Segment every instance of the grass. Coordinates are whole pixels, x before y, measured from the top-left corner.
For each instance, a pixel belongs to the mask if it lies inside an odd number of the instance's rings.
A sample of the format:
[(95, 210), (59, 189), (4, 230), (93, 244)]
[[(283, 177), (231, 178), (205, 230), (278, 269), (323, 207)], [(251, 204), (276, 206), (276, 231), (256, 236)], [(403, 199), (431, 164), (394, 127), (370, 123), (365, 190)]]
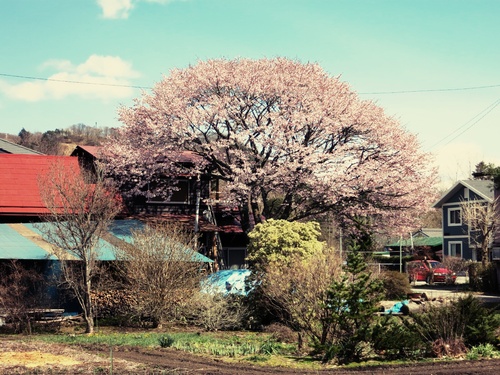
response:
[(247, 332), (240, 332), (232, 334), (211, 333), (171, 333), (144, 332), (142, 333), (99, 333), (91, 335), (66, 335), (41, 334), (32, 337), (33, 339), (53, 343), (80, 345), (98, 345), (144, 347), (167, 347), (197, 354), (204, 354), (218, 357), (239, 358), (246, 358), (259, 362), (264, 358), (274, 355), (290, 355), (295, 351), (296, 345), (277, 342), (268, 334), (262, 334)]
[[(296, 344), (288, 344), (275, 341), (270, 334), (250, 332), (136, 332), (121, 333), (102, 331), (93, 335), (77, 334), (40, 334), (31, 336), (30, 340), (43, 341), (49, 343), (57, 343), (71, 345), (102, 345), (116, 347), (122, 346), (127, 347), (160, 348), (165, 347), (195, 354), (216, 357), (223, 361), (237, 364), (242, 362), (268, 366), (284, 367), (293, 369), (314, 370), (328, 369), (335, 365), (324, 365), (316, 358), (302, 355), (296, 356)], [(351, 367), (369, 367), (383, 364), (400, 363), (396, 361), (371, 361), (360, 364), (356, 363)]]

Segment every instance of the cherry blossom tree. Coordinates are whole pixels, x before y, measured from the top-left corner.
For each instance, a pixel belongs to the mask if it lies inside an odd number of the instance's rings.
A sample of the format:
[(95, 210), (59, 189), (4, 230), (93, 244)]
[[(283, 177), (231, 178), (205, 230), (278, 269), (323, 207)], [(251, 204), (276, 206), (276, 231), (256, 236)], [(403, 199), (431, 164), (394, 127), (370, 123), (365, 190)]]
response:
[[(252, 214), (257, 224), (265, 218), (297, 220), (333, 212), (341, 223), (346, 224), (350, 218), (361, 215), (376, 218), (371, 222), (384, 223), (385, 228), (396, 229), (410, 224), (418, 212), (430, 205), (430, 191), (435, 174), (430, 166), (429, 156), (420, 151), (418, 140), (373, 102), (360, 99), (345, 82), (329, 75), (317, 64), (300, 62), (283, 58), (254, 60), (244, 59), (202, 61), (185, 69), (175, 70), (156, 84), (151, 93), (146, 93), (131, 107), (120, 107), (119, 116), (124, 125), (108, 147), (113, 174), (120, 177), (131, 195), (143, 192), (147, 184), (166, 189), (157, 182), (151, 183), (154, 176), (180, 174), (178, 159), (181, 151), (195, 156), (196, 162), (189, 173), (208, 173), (223, 182), (223, 198), (239, 207), (245, 229), (250, 229), (249, 220)], [(158, 195), (163, 191), (149, 192)]]

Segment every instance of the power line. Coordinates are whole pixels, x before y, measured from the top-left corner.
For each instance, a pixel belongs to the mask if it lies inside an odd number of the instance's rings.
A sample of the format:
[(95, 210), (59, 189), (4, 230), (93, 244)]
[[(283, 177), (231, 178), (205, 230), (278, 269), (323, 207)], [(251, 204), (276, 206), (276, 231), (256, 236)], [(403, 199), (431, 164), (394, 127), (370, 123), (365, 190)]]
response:
[(120, 84), (103, 83), (93, 82), (88, 82), (68, 80), (64, 80), (48, 78), (37, 77), (18, 75), (14, 75), (10, 74), (0, 73), (0, 76), (23, 79), (36, 80), (54, 82), (65, 83), (76, 84), (80, 84), (100, 86), (123, 87), (129, 88), (144, 89), (151, 89), (151, 87), (143, 86), (139, 86)]
[[(493, 84), (495, 85), (490, 85), (466, 87), (452, 88), (428, 89), (411, 90), (391, 91), (363, 92), (357, 93), (361, 95), (379, 95), (402, 94), (418, 93), (439, 92), (461, 91), (476, 90), (496, 88), (500, 87), (500, 84)], [(64, 80), (49, 78), (19, 75), (0, 73), (0, 76), (12, 78), (35, 80), (64, 83), (79, 84), (103, 86), (122, 87), (140, 89), (152, 89), (152, 87), (146, 86), (119, 84), (100, 83), (94, 82), (88, 82), (69, 80)]]
[(446, 136), (434, 144), (429, 148), (429, 151), (439, 144), (444, 141), (448, 138), (453, 136), (455, 133), (460, 132), (445, 143), (443, 146), (447, 145), (460, 136), (470, 129), (478, 123), (497, 107), (500, 103), (500, 99), (498, 99), (477, 114), (470, 119), (462, 125)]
[(496, 88), (500, 87), (500, 84), (493, 85), (477, 86), (468, 87), (452, 88), (430, 89), (408, 90), (394, 91), (372, 92), (361, 92), (358, 94), (367, 95), (378, 95), (401, 94), (419, 93), (438, 92), (462, 91), (472, 90), (476, 90), (485, 89)]
[[(443, 145), (444, 147), (477, 124), (500, 104), (500, 99), (497, 100), (484, 109), (465, 123), (437, 142), (430, 147), (429, 151), (448, 138), (459, 132), (459, 133)], [(116, 84), (92, 82), (88, 82), (38, 77), (0, 73), (0, 76), (12, 78), (64, 83), (100, 86), (117, 87), (121, 87), (139, 89), (152, 89), (152, 87), (144, 86), (120, 84)], [(500, 83), (493, 85), (475, 86), (469, 87), (451, 88), (431, 89), (409, 90), (394, 91), (372, 92), (361, 92), (360, 95), (379, 95), (402, 94), (418, 93), (441, 92), (462, 91), (488, 89), (500, 87)]]

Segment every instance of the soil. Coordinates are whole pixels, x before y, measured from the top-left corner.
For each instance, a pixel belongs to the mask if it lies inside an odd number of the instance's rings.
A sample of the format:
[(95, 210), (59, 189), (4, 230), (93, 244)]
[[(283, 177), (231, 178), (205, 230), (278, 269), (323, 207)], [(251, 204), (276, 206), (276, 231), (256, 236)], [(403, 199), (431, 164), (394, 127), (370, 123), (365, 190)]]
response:
[[(406, 375), (419, 374), (459, 374), (497, 374), (500, 367), (500, 359), (491, 360), (471, 361), (460, 360), (445, 362), (421, 363), (408, 365), (367, 367), (356, 369), (343, 369), (305, 370), (271, 367), (238, 363), (229, 363), (209, 357), (199, 356), (171, 349), (148, 349), (119, 347), (113, 350), (113, 374), (206, 374), (228, 375), (303, 374), (330, 374), (334, 375), (375, 374), (379, 375), (384, 374)], [(0, 374), (7, 374), (109, 374), (111, 370), (111, 359), (109, 347), (84, 346), (76, 348), (72, 346), (57, 344), (47, 344), (34, 341), (26, 342), (10, 339), (2, 339), (2, 344), (0, 348)]]

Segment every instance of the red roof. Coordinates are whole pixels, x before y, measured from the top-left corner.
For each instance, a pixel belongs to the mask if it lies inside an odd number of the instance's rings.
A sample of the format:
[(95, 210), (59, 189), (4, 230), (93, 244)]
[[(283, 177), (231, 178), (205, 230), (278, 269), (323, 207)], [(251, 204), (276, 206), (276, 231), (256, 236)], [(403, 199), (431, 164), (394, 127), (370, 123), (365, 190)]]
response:
[(39, 180), (40, 176), (49, 171), (51, 167), (60, 163), (65, 167), (75, 168), (75, 170), (79, 170), (77, 158), (62, 156), (30, 155), (23, 154), (0, 154), (0, 215), (27, 215), (32, 216), (47, 213), (48, 211), (42, 203), (39, 186)]
[(87, 152), (93, 156), (97, 158), (99, 156), (102, 151), (102, 147), (100, 146), (95, 146), (81, 145), (76, 146), (82, 149)]
[[(191, 151), (179, 151), (177, 152), (168, 152), (165, 156), (173, 161), (183, 163), (196, 163), (202, 161), (202, 157)], [(106, 150), (101, 146), (77, 145), (71, 154), (71, 156), (77, 156), (79, 149), (84, 151), (93, 157), (98, 158), (105, 155)]]

